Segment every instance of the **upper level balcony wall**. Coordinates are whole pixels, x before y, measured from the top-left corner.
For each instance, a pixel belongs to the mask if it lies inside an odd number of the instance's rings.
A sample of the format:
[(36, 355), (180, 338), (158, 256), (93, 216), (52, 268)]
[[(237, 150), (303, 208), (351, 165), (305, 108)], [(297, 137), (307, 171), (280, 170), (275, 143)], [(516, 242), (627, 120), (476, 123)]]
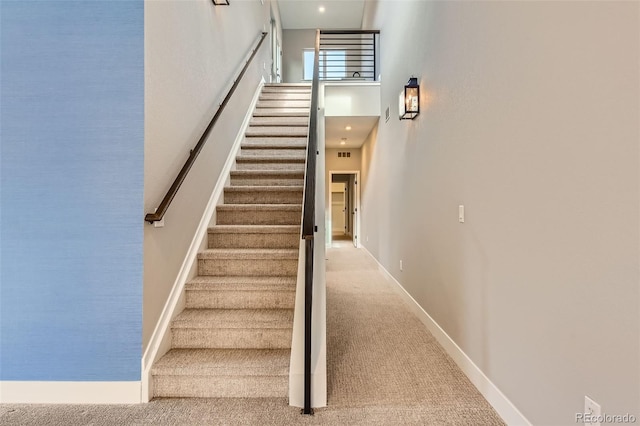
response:
[(347, 82), (326, 82), (323, 84), (324, 88), (324, 101), (325, 117), (350, 116), (380, 116), (380, 84), (376, 82), (357, 82), (349, 81)]
[[(379, 80), (380, 60), (380, 34), (375, 31), (364, 31), (354, 30), (345, 32), (322, 31), (320, 43), (320, 81), (333, 81), (370, 82)], [(315, 29), (283, 30), (283, 82), (290, 83), (310, 82), (312, 77), (313, 52), (315, 47)]]

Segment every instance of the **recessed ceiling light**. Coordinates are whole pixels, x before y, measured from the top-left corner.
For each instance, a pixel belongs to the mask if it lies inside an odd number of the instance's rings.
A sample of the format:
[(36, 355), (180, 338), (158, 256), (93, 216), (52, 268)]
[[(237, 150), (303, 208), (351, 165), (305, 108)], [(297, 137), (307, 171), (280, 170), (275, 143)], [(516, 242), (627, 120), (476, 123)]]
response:
[(347, 125), (345, 128), (345, 130), (349, 131), (353, 128), (351, 126)]
[(320, 13), (324, 13), (325, 12), (325, 8), (324, 6), (320, 6), (318, 9)]
[(340, 142), (340, 145), (345, 145), (346, 143), (344, 140)]
[(341, 142), (340, 143), (341, 145), (345, 145), (346, 143), (347, 138), (341, 138)]

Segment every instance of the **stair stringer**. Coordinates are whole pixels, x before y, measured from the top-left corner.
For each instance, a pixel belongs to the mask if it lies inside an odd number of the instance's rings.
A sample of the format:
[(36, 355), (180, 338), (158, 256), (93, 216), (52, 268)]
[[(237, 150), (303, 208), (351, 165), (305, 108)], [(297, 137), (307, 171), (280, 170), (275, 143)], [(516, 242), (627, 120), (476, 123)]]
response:
[(167, 300), (150, 340), (141, 360), (141, 399), (143, 403), (149, 402), (153, 393), (153, 384), (151, 378), (151, 369), (154, 363), (169, 351), (171, 347), (171, 324), (173, 320), (185, 307), (185, 284), (191, 279), (196, 276), (198, 267), (197, 263), (198, 253), (207, 247), (208, 229), (215, 222), (216, 206), (222, 203), (225, 186), (229, 183), (230, 173), (235, 165), (235, 160), (240, 151), (241, 145), (262, 91), (265, 81), (263, 77), (257, 87), (244, 119), (239, 129), (234, 142), (205, 209)]

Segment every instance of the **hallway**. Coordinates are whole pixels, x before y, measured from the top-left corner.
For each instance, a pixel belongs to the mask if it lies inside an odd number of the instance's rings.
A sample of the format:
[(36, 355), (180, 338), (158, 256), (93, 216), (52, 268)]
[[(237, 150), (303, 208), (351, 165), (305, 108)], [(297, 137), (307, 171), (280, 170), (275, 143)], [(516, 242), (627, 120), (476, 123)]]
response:
[(441, 348), (424, 326), (408, 309), (393, 287), (378, 270), (375, 262), (364, 249), (355, 249), (350, 241), (336, 241), (331, 249), (327, 250), (328, 407), (316, 410), (314, 417), (303, 417), (283, 399), (156, 399), (146, 405), (0, 405), (0, 425), (47, 425), (149, 425), (239, 424), (254, 425), (314, 424), (349, 425), (357, 424), (472, 425), (499, 425), (503, 423), (494, 411)]
[(408, 309), (393, 287), (379, 271), (376, 263), (364, 249), (355, 249), (350, 241), (334, 241), (332, 248), (327, 251), (328, 384), (329, 410), (351, 411), (353, 416), (349, 422), (367, 419), (373, 423), (454, 424), (503, 424), (499, 417), (443, 350), (424, 326)]

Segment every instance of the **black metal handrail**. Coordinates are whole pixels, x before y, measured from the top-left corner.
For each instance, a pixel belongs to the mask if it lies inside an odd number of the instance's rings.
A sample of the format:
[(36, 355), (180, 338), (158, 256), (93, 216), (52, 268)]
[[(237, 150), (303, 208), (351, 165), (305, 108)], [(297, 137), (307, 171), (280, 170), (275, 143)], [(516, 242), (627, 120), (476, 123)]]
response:
[(305, 330), (304, 371), (304, 403), (303, 414), (312, 414), (311, 401), (311, 341), (312, 307), (314, 250), (315, 216), (316, 159), (318, 154), (317, 147), (317, 121), (319, 74), (319, 55), (320, 31), (317, 30), (316, 35), (314, 65), (311, 99), (307, 153), (303, 209), (302, 229), (301, 236), (305, 241)]
[(267, 34), (266, 32), (262, 32), (252, 51), (250, 56), (239, 73), (235, 78), (233, 84), (215, 113), (196, 145), (191, 151), (185, 163), (154, 213), (148, 213), (144, 220), (150, 223), (162, 220), (168, 208), (186, 177), (188, 173), (205, 144), (212, 129), (228, 103), (257, 52), (264, 40)]
[(320, 80), (361, 80), (376, 81), (378, 70), (378, 47), (379, 30), (321, 30), (320, 35), (320, 64)]

